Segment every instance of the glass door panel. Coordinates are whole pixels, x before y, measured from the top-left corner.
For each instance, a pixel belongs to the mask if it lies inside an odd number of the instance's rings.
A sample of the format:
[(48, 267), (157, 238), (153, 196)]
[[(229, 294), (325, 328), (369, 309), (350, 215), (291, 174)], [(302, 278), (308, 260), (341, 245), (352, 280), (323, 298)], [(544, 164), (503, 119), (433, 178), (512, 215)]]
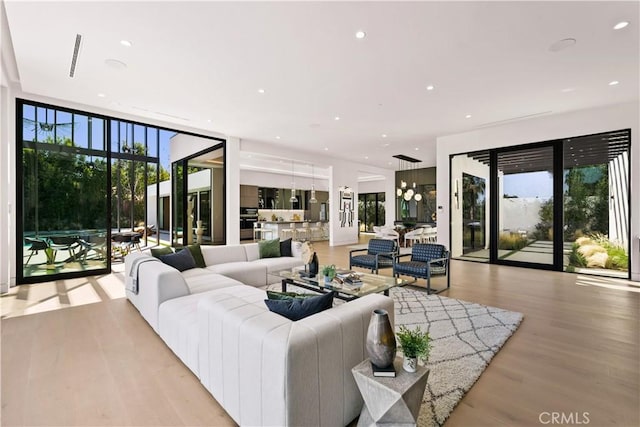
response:
[[(488, 262), (490, 257), (489, 220), (490, 207), (487, 202), (489, 200), (490, 182), (489, 151), (478, 152), (453, 156), (451, 162), (451, 243), (452, 257), (459, 259), (484, 262)], [(435, 223), (435, 188), (433, 194), (429, 193), (427, 200), (433, 200), (430, 210), (432, 219)]]
[(497, 156), (498, 180), (498, 260), (510, 263), (527, 263), (553, 265), (554, 260), (553, 227), (554, 220), (553, 197), (553, 145), (539, 147), (499, 152)]

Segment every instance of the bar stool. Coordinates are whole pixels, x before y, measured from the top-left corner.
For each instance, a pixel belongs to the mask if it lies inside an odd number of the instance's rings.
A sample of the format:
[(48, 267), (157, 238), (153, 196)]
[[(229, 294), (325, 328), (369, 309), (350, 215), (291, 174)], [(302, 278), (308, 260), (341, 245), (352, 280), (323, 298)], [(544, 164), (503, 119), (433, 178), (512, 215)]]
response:
[(254, 225), (254, 240), (265, 240), (268, 234), (271, 239), (273, 238), (273, 230), (264, 226), (266, 224), (263, 224), (259, 222), (255, 222)]
[(313, 227), (309, 227), (310, 236), (310, 240), (318, 239), (318, 240), (322, 238), (322, 223), (320, 222), (316, 222)]
[(285, 240), (286, 238), (290, 236), (293, 240), (296, 240), (297, 235), (296, 230), (296, 224), (294, 223), (290, 223), (288, 228), (283, 228), (280, 232), (280, 236), (281, 240)]
[(300, 228), (296, 229), (296, 233), (298, 238), (300, 239), (305, 238), (305, 240), (310, 240), (311, 236), (310, 227), (309, 228), (309, 223), (305, 221), (302, 225), (302, 228)]

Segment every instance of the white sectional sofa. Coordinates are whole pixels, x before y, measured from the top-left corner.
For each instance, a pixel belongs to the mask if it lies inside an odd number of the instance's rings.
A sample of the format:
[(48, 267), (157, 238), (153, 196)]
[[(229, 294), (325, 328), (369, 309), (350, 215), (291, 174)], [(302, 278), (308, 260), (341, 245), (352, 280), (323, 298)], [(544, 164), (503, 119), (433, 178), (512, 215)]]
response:
[(129, 254), (125, 260), (127, 278), (137, 277), (138, 293), (127, 289), (127, 297), (171, 349), (200, 380), (205, 387), (239, 425), (297, 426), (346, 425), (358, 415), (362, 406), (362, 401), (350, 369), (366, 358), (366, 332), (373, 309), (382, 308), (393, 314), (393, 300), (380, 294), (371, 295), (343, 304), (294, 322), (268, 310), (265, 304), (266, 291), (258, 288), (279, 281), (278, 277), (268, 274), (303, 264), (294, 249), (294, 257), (259, 259), (258, 244), (222, 246), (202, 246), (206, 268), (197, 268), (181, 272), (159, 261), (135, 261), (149, 255), (138, 253)]

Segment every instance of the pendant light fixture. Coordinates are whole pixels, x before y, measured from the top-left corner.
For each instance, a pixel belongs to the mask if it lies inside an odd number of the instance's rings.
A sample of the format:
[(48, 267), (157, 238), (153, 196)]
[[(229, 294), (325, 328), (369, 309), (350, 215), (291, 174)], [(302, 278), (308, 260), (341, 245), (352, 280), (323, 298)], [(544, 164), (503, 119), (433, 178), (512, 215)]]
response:
[(311, 165), (312, 169), (312, 181), (311, 192), (311, 196), (309, 200), (309, 203), (317, 203), (317, 201), (315, 191), (315, 183), (314, 170), (314, 166), (313, 164)]
[(295, 185), (294, 168), (294, 162), (292, 159), (292, 179), (291, 196), (289, 200), (291, 204), (297, 202)]
[(402, 155), (393, 156), (399, 159), (399, 172), (408, 172), (408, 177), (411, 181), (411, 185), (402, 178), (400, 182), (400, 187), (396, 189), (397, 198), (401, 198), (408, 202), (413, 199), (418, 202), (422, 200), (422, 194), (418, 191), (416, 182), (417, 178), (417, 163), (420, 163), (420, 160)]

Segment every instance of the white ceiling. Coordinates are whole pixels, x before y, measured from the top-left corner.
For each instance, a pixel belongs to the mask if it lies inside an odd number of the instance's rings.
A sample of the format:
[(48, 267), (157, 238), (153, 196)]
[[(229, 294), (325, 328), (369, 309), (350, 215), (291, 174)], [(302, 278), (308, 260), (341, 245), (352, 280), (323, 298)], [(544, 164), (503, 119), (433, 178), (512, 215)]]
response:
[[(267, 143), (351, 159), (372, 166), (395, 169), (398, 162), (390, 156), (401, 153), (422, 159), (424, 167), (435, 165), (435, 138), (526, 116), (555, 113), (639, 100), (639, 2), (317, 2), (285, 3), (209, 2), (29, 2), (5, 1), (22, 91), (122, 112)], [(84, 36), (75, 77), (68, 77), (74, 42), (77, 33)], [(548, 50), (552, 43), (574, 37), (578, 43), (558, 52)], [(128, 66), (120, 70), (106, 65), (107, 58), (122, 61)], [(621, 20), (631, 21), (628, 27), (616, 31), (611, 28)], [(358, 29), (367, 32), (364, 40), (354, 38)], [(121, 46), (122, 39), (131, 41), (132, 47)], [(615, 79), (621, 84), (608, 86)], [(425, 90), (432, 83), (434, 91)]]

